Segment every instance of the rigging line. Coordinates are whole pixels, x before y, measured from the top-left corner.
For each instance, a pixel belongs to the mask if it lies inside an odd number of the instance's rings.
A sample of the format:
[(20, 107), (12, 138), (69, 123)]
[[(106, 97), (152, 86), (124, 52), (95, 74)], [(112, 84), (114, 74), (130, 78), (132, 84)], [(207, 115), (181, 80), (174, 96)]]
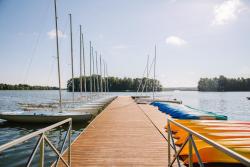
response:
[[(50, 69), (47, 81), (47, 84), (48, 86), (53, 72), (54, 70), (53, 71), (55, 64), (56, 60), (55, 62), (56, 58), (55, 56), (50, 57), (52, 58), (51, 61), (52, 59)], [(52, 50), (51, 48), (51, 55), (53, 55), (52, 51), (53, 52), (54, 52), (53, 48)]]
[(137, 91), (138, 93), (141, 86), (143, 79), (144, 76), (146, 71), (147, 65), (146, 63), (146, 65), (143, 73), (142, 80), (141, 78), (140, 83), (138, 87)]
[(34, 46), (31, 53), (31, 58), (28, 64), (24, 77), (23, 83), (26, 83), (27, 84), (28, 77), (31, 65), (35, 56), (40, 39), (42, 32), (43, 29), (44, 31), (45, 26), (41, 26), (43, 25), (47, 25), (45, 24), (47, 20), (45, 19), (49, 17), (46, 17), (49, 12), (48, 12), (50, 8), (50, 3), (47, 4), (49, 5), (47, 5), (45, 10), (44, 11), (44, 12), (41, 17), (41, 20), (43, 20), (41, 23), (39, 34), (37, 36), (36, 40), (34, 44)]
[[(155, 61), (155, 58), (154, 58), (150, 66), (150, 69), (148, 74), (150, 75), (154, 61)], [(146, 84), (147, 84), (148, 80), (147, 78), (143, 86), (142, 92), (143, 92)]]
[[(144, 88), (146, 87), (146, 93), (147, 91), (148, 83), (147, 85), (148, 78), (150, 74), (152, 63), (150, 66), (150, 72), (148, 68), (149, 60), (149, 56), (148, 54), (147, 61), (147, 68), (146, 66), (147, 71), (147, 75), (145, 81), (145, 82), (142, 87), (142, 92), (144, 92)], [(153, 61), (154, 61), (154, 60), (153, 59)]]
[[(72, 37), (76, 40), (72, 40), (75, 41), (76, 44), (79, 44), (80, 43), (79, 32), (80, 34), (80, 30), (78, 27), (76, 30), (72, 30), (72, 35), (73, 33)], [(76, 47), (74, 44), (75, 51), (76, 50), (74, 55), (79, 55), (79, 52), (80, 48), (78, 46), (80, 45), (76, 45)], [(78, 71), (80, 70), (76, 70), (77, 72), (75, 72), (75, 76), (77, 76), (78, 75)], [(70, 52), (69, 51), (69, 47), (67, 51), (66, 53)], [(79, 68), (79, 66), (78, 65), (74, 66)], [(70, 64), (72, 63), (68, 64), (68, 66), (72, 65)], [(64, 23), (69, 24), (67, 22)], [(67, 24), (65, 27), (68, 26)], [(78, 59), (77, 62), (79, 62)], [(74, 62), (76, 61), (75, 59)], [(80, 76), (80, 73), (79, 74)]]
[[(56, 61), (54, 61), (58, 58), (55, 56), (50, 57), (52, 58), (50, 69), (47, 81), (47, 86), (49, 84), (52, 74), (54, 70), (54, 68)], [(54, 51), (55, 50), (51, 49), (51, 55), (54, 55)], [(64, 35), (66, 31), (66, 27), (63, 32), (62, 30), (62, 32)], [(66, 24), (68, 24), (66, 21), (64, 27), (69, 26)], [(61, 43), (61, 40), (60, 41)], [(68, 66), (67, 67), (68, 69)]]
[[(155, 61), (155, 57), (152, 61), (151, 65), (150, 63), (150, 68), (148, 74), (149, 75), (150, 75), (154, 61)], [(145, 85), (147, 85), (148, 80), (147, 78), (143, 86), (142, 93), (144, 91)]]
[[(61, 30), (59, 29), (58, 28), (58, 32), (61, 31), (62, 35), (62, 37), (59, 36), (59, 43), (63, 43), (63, 38), (64, 38), (68, 37), (65, 35), (69, 33), (65, 33), (68, 32), (67, 28), (69, 25), (69, 24), (66, 20), (63, 27)], [(69, 47), (65, 47), (64, 49), (66, 50), (64, 50), (66, 54), (67, 52), (67, 55), (70, 51)], [(71, 64), (69, 63), (68, 63), (67, 66), (68, 69)], [(61, 54), (63, 55), (63, 51)]]
[(55, 63), (55, 60), (53, 60), (51, 64), (49, 73), (47, 81), (47, 86), (49, 83), (51, 78), (51, 74), (52, 75)]
[[(65, 29), (67, 29), (67, 26), (69, 26), (69, 24), (66, 20), (63, 27), (63, 29), (61, 29), (61, 30), (63, 37), (66, 37), (66, 31), (69, 31)], [(60, 31), (59, 28), (58, 31)], [(58, 19), (59, 19), (59, 18), (58, 17)], [(61, 39), (62, 41), (62, 38)], [(61, 42), (61, 41), (60, 40), (60, 42)]]

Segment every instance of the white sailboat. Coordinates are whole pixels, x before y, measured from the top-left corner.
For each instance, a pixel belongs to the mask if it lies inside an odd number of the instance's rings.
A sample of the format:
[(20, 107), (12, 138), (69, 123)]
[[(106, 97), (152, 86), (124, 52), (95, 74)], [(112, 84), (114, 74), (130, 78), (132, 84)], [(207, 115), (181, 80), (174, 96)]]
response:
[[(67, 110), (63, 111), (62, 108), (61, 84), (60, 71), (60, 63), (58, 35), (57, 17), (57, 13), (56, 0), (54, 0), (55, 18), (56, 37), (57, 57), (58, 72), (59, 90), (59, 111), (24, 111), (4, 112), (0, 113), (0, 119), (4, 119), (5, 120), (14, 122), (31, 123), (50, 123), (57, 122), (63, 120), (67, 118), (72, 118), (73, 122), (83, 122), (91, 119), (93, 115), (89, 112), (85, 112), (89, 110), (71, 111)], [(70, 14), (70, 19), (71, 39), (71, 58), (73, 57), (72, 46), (72, 21), (71, 16)], [(73, 70), (72, 72), (72, 78), (73, 76)], [(74, 96), (73, 94), (73, 98), (74, 100)]]
[(28, 111), (30, 112), (24, 111), (17, 111), (13, 112), (6, 112), (0, 113), (0, 117), (1, 119), (13, 122), (26, 123), (53, 123), (61, 121), (68, 118), (72, 118), (73, 122), (83, 122), (91, 119), (92, 117), (93, 116), (89, 113), (85, 112), (78, 112), (80, 111), (74, 112), (73, 111), (67, 112), (61, 112), (41, 111)]

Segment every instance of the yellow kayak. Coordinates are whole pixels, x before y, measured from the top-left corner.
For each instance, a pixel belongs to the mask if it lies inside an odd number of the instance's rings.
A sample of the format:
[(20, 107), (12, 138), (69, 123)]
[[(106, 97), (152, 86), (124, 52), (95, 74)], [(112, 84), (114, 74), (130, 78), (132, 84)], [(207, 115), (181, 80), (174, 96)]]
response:
[[(222, 133), (199, 133), (202, 135), (212, 140), (221, 139), (239, 138), (250, 138), (250, 133), (248, 132), (224, 132)], [(183, 144), (188, 136), (189, 135), (185, 134), (174, 143), (179, 146)], [(198, 138), (194, 136), (194, 139), (198, 139)]]
[[(247, 149), (250, 145), (250, 141), (248, 137), (248, 140), (222, 140), (224, 139), (220, 140), (216, 140), (214, 141), (226, 147), (234, 149), (232, 148), (237, 147), (239, 147), (240, 146), (244, 148), (245, 147), (247, 147)], [(210, 145), (205, 142), (201, 140), (195, 140), (196, 148), (197, 146), (198, 151), (203, 148), (207, 148), (205, 147), (212, 146)], [(188, 155), (189, 151), (189, 146), (190, 145), (186, 144), (180, 154), (180, 156), (183, 156)], [(248, 150), (248, 153), (250, 153), (250, 150)]]
[[(232, 121), (210, 120), (175, 120), (175, 121), (192, 130), (230, 149), (234, 151), (247, 158), (250, 158), (250, 122)], [(195, 142), (203, 163), (240, 163), (234, 159), (210, 145), (205, 142), (194, 136), (193, 137)], [(184, 143), (188, 136), (188, 133), (183, 129), (179, 127), (172, 123), (170, 123), (171, 130), (173, 133), (173, 137), (176, 139), (175, 144), (180, 146)], [(184, 161), (185, 164), (188, 164), (188, 159), (189, 147), (187, 143), (184, 147), (180, 154), (180, 156)], [(193, 162), (196, 163), (198, 162), (197, 157), (193, 149)], [(167, 125), (166, 127), (165, 127), (167, 132)]]
[(238, 124), (243, 124), (250, 125), (250, 122), (248, 121), (238, 121), (222, 120), (185, 120), (177, 119), (173, 119), (174, 121), (182, 124), (187, 124), (191, 123), (189, 124), (196, 123), (223, 123)]
[[(250, 132), (250, 128), (240, 127), (216, 127), (202, 128), (199, 126), (195, 126), (191, 127), (188, 127), (191, 129), (195, 131), (196, 132), (201, 133), (205, 133), (222, 132)], [(182, 137), (183, 136), (187, 136), (188, 134), (185, 130), (181, 129), (179, 131), (174, 134), (173, 135), (174, 138), (178, 139)]]
[[(246, 127), (250, 128), (250, 125), (248, 124), (240, 124), (234, 123), (236, 124), (226, 123), (203, 123), (195, 122), (197, 123), (182, 124), (183, 125), (187, 127), (193, 126), (208, 127), (232, 127), (230, 126), (237, 127)], [(170, 124), (171, 130), (173, 131), (177, 131), (181, 129), (183, 129), (173, 124)]]
[[(199, 150), (199, 153), (201, 157), (203, 163), (238, 163), (240, 162), (234, 159), (222, 152), (218, 150), (211, 146), (207, 146)], [(240, 147), (232, 149), (234, 150), (238, 149), (238, 151), (237, 152), (241, 154), (243, 156), (247, 158), (250, 158), (250, 147), (246, 147), (244, 148)], [(192, 158), (194, 163), (198, 163), (198, 161), (197, 157), (193, 151), (193, 153)], [(188, 164), (188, 157), (186, 154), (185, 156), (181, 156), (183, 159), (185, 164)]]
[(250, 122), (248, 121), (239, 121), (223, 120), (186, 120), (176, 119), (172, 119), (176, 122), (181, 123), (198, 123), (196, 122), (203, 123), (223, 123), (238, 124), (250, 124)]

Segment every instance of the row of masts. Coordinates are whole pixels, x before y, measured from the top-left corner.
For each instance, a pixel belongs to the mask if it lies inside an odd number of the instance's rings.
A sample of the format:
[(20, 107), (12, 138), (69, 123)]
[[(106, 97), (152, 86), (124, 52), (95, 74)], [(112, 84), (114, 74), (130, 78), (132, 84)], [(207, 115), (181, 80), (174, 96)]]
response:
[[(92, 98), (93, 92), (109, 92), (109, 87), (108, 74), (107, 63), (102, 59), (102, 55), (100, 53), (98, 57), (98, 54), (96, 50), (94, 56), (94, 49), (93, 45), (91, 41), (89, 41), (89, 65), (90, 69), (89, 76), (90, 77), (89, 84), (89, 90)], [(81, 98), (83, 92), (87, 93), (87, 83), (88, 85), (86, 78), (86, 64), (87, 64), (85, 55), (85, 51), (84, 36), (82, 31), (82, 27), (80, 24), (80, 35), (79, 33), (80, 41), (80, 74), (79, 78), (80, 82), (80, 92)], [(55, 17), (56, 39), (57, 57), (58, 71), (59, 93), (59, 105), (60, 113), (62, 110), (62, 103), (61, 84), (60, 67), (59, 44), (58, 36), (57, 11), (56, 0), (54, 0), (55, 13)], [(74, 71), (74, 62), (73, 46), (72, 23), (72, 16), (73, 15), (69, 14), (70, 28), (70, 44), (71, 50), (70, 48), (71, 54), (71, 75), (72, 91), (72, 95), (73, 103), (75, 100), (75, 96), (74, 91), (75, 93)], [(155, 78), (156, 62), (156, 44), (155, 47), (155, 54), (153, 62), (154, 62), (154, 72), (153, 76), (154, 80), (153, 87), (153, 100), (155, 97), (155, 90), (156, 82)], [(149, 57), (148, 55), (147, 64), (147, 79), (149, 76)], [(83, 75), (82, 72), (82, 67), (83, 69)], [(146, 92), (147, 90), (147, 85), (146, 87)], [(83, 88), (83, 84), (84, 86), (84, 91)], [(98, 60), (99, 58), (99, 62), (98, 64)]]
[[(89, 91), (92, 95), (93, 92), (107, 92), (109, 91), (107, 63), (102, 59), (102, 55), (95, 51), (95, 55), (94, 53), (94, 49), (93, 45), (91, 41), (89, 41), (89, 68), (90, 66), (89, 74), (90, 78), (89, 83)], [(88, 85), (86, 78), (86, 66), (87, 62), (86, 61), (84, 37), (82, 30), (82, 25), (79, 26), (80, 30), (80, 35), (79, 33), (80, 41), (80, 49), (79, 53), (80, 67), (80, 73), (79, 77), (80, 83), (79, 81), (80, 91), (79, 89), (81, 97), (83, 93), (83, 92), (87, 93), (87, 83)], [(71, 54), (72, 74), (72, 80), (71, 78), (72, 84), (72, 97), (74, 102), (75, 83), (74, 80), (74, 68), (73, 64), (74, 60), (73, 52), (72, 21), (72, 16), (73, 15), (69, 14), (70, 24), (70, 29), (71, 49)]]
[[(94, 54), (94, 49), (92, 44), (90, 40), (89, 44), (90, 52), (89, 58), (90, 56), (90, 75), (89, 73), (90, 79), (90, 92), (92, 96), (93, 94), (91, 93), (96, 92), (107, 92), (109, 91), (107, 63), (102, 59), (102, 55), (100, 53), (99, 57), (97, 51), (95, 51), (95, 57)], [(87, 92), (87, 83), (88, 85), (86, 78), (86, 60), (85, 53), (84, 36), (82, 32), (82, 27), (80, 24), (80, 35), (79, 33), (80, 41), (80, 77), (79, 75), (80, 83), (80, 92), (81, 98), (83, 92)], [(54, 0), (55, 23), (56, 35), (56, 40), (57, 58), (58, 72), (59, 94), (59, 109), (61, 113), (62, 111), (62, 102), (61, 83), (60, 62), (59, 46), (58, 33), (58, 26), (57, 19), (58, 21), (56, 0)], [(71, 54), (70, 53), (71, 63), (71, 73), (72, 91), (72, 95), (73, 103), (75, 100), (75, 93), (74, 72), (74, 51), (73, 47), (72, 22), (72, 16), (73, 15), (69, 14), (70, 30), (70, 44), (71, 50), (70, 48)], [(83, 75), (82, 72), (82, 67), (83, 69)], [(99, 63), (98, 64), (98, 59), (99, 59)], [(84, 86), (84, 91), (83, 88), (83, 84)], [(96, 71), (95, 73), (95, 69), (96, 67)], [(98, 68), (99, 65), (99, 70)]]

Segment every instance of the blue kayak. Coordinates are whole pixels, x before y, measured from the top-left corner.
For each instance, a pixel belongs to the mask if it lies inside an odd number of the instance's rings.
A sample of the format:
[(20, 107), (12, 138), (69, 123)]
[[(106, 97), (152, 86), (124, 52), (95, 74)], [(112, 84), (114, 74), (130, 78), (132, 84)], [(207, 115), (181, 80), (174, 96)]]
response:
[(180, 119), (197, 119), (195, 120), (202, 119), (206, 119), (223, 120), (227, 120), (227, 116), (221, 115), (211, 112), (200, 110), (194, 108), (181, 104), (170, 103), (162, 102), (152, 102), (151, 105), (158, 107), (159, 110), (169, 115), (173, 118)]

